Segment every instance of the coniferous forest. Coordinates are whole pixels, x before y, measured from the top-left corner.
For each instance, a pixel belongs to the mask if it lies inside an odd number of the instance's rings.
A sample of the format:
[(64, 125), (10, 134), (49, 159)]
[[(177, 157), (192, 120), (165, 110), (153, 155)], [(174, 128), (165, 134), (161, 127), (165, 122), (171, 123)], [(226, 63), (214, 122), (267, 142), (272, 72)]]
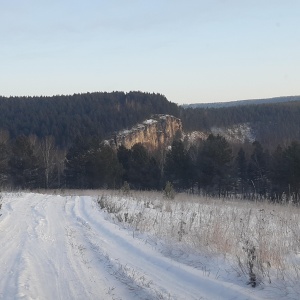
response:
[[(292, 102), (219, 108), (193, 108), (184, 109), (169, 101), (162, 95), (137, 92), (124, 93), (120, 92), (111, 93), (92, 93), (69, 96), (41, 97), (0, 97), (0, 186), (22, 189), (53, 188), (74, 188), (85, 189), (108, 188), (121, 188), (126, 182), (132, 189), (147, 190), (162, 190), (169, 181), (176, 190), (221, 197), (241, 197), (249, 199), (270, 199), (274, 201), (290, 200), (299, 201), (300, 183), (300, 126), (299, 122), (300, 102)], [(194, 144), (187, 144), (178, 137), (168, 151), (156, 151), (149, 153), (143, 145), (137, 143), (130, 150), (122, 146), (115, 150), (102, 141), (116, 131), (130, 127), (158, 113), (174, 115), (182, 119), (184, 131), (202, 130), (208, 132), (212, 126), (226, 126), (248, 122), (257, 128), (257, 141), (240, 144), (231, 144), (222, 136), (210, 134), (207, 139), (201, 140)]]
[(295, 140), (300, 140), (300, 101), (292, 101), (288, 102), (264, 104), (245, 105), (229, 107), (211, 108), (193, 108), (181, 109), (180, 116), (183, 122), (184, 129), (187, 131), (202, 130), (209, 130), (213, 127), (224, 127), (231, 126), (235, 124), (247, 123), (251, 124), (254, 129), (256, 138), (259, 142), (263, 143), (266, 147), (275, 149), (280, 144), (288, 144)]
[(77, 137), (96, 137), (101, 139), (106, 138), (115, 131), (130, 127), (144, 120), (154, 114), (170, 114), (175, 116), (179, 116), (179, 110), (176, 104), (169, 102), (163, 95), (137, 92), (131, 92), (126, 94), (122, 92), (114, 92), (110, 93), (98, 93), (76, 94), (69, 96), (39, 97), (0, 97), (0, 129), (8, 132), (10, 137), (14, 139), (18, 136), (23, 135), (34, 135), (40, 138), (51, 136), (55, 139), (55, 143), (61, 147), (69, 147)]

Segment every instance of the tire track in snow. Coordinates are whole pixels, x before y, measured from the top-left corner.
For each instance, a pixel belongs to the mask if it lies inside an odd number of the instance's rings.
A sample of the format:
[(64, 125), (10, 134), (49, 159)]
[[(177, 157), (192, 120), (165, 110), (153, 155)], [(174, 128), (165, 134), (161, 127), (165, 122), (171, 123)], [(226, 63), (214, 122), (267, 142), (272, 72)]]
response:
[[(105, 295), (101, 294), (101, 299), (105, 299), (106, 296), (109, 299), (154, 299), (151, 294), (144, 291), (141, 292), (141, 288), (134, 283), (132, 279), (127, 276), (124, 270), (119, 263), (111, 261), (109, 255), (105, 252), (103, 252), (101, 246), (103, 242), (102, 237), (98, 235), (94, 235), (90, 226), (86, 221), (79, 216), (78, 209), (78, 201), (79, 197), (73, 197), (73, 205), (68, 207), (66, 210), (67, 214), (71, 216), (78, 227), (78, 229), (75, 234), (79, 234), (83, 237), (80, 239), (76, 238), (75, 242), (81, 241), (82, 245), (85, 245), (84, 251), (84, 255), (81, 253), (83, 259), (87, 261), (87, 265), (91, 265), (91, 272), (95, 268), (105, 276), (107, 286)], [(75, 243), (74, 248), (79, 247)], [(137, 290), (139, 290), (139, 294), (137, 296)], [(95, 274), (90, 276), (94, 278)], [(91, 233), (93, 237), (91, 241)]]
[[(35, 194), (25, 194), (22, 198), (8, 199), (11, 209), (4, 224), (0, 224), (1, 229), (0, 236), (1, 246), (0, 267), (2, 271), (0, 275), (0, 298), (7, 299), (99, 299), (106, 289), (106, 285), (101, 282), (101, 274), (97, 274), (97, 280), (91, 281), (90, 273), (79, 257), (75, 255), (74, 250), (70, 244), (66, 228), (71, 228), (74, 232), (78, 226), (66, 216), (65, 207), (67, 199), (57, 196), (47, 196)], [(101, 299), (112, 299), (107, 297)]]
[(7, 196), (2, 208), (3, 214), (0, 219), (0, 269), (0, 298), (7, 299), (99, 299), (103, 300), (110, 299), (208, 299), (256, 299), (244, 293), (239, 287), (208, 278), (200, 271), (174, 261), (163, 256), (140, 240), (134, 238), (126, 231), (105, 219), (105, 213), (99, 211), (91, 197), (65, 197), (25, 193), (20, 196)]
[[(1, 230), (0, 233), (0, 245), (1, 249), (0, 264), (1, 269), (0, 292), (1, 299), (12, 299), (12, 295), (17, 296), (18, 292), (17, 290), (19, 274), (18, 270), (22, 262), (23, 248), (26, 242), (27, 237), (21, 233), (27, 230), (29, 226), (24, 216), (28, 214), (27, 210), (23, 210), (21, 214), (18, 211), (18, 203), (20, 196), (15, 199), (8, 199), (11, 201), (3, 205), (2, 209), (5, 215), (4, 222), (0, 223)], [(22, 201), (27, 201), (31, 195), (22, 196)]]
[[(90, 241), (91, 245), (100, 252), (100, 256), (107, 252), (110, 261), (119, 261), (120, 264), (127, 267), (129, 271), (141, 274), (151, 282), (148, 289), (151, 292), (162, 297), (174, 299), (224, 299), (224, 295), (230, 299), (259, 299), (254, 296), (250, 298), (248, 292), (244, 293), (241, 287), (228, 283), (218, 281), (203, 275), (201, 271), (172, 260), (163, 256), (141, 241), (130, 236), (127, 231), (119, 228), (114, 224), (104, 219), (103, 214), (90, 207), (93, 206), (89, 197), (76, 197), (75, 206), (75, 214), (78, 220), (85, 227), (90, 227), (87, 231), (87, 237)], [(95, 245), (97, 238), (99, 243)]]
[[(117, 281), (116, 287), (120, 285), (120, 282), (127, 290), (127, 295), (123, 293), (118, 293), (123, 297), (119, 299), (176, 299), (169, 294), (164, 288), (159, 287), (155, 287), (151, 279), (147, 278), (142, 269), (133, 268), (127, 264), (124, 264), (122, 260), (118, 257), (111, 256), (110, 251), (107, 251), (105, 246), (111, 242), (106, 236), (94, 230), (89, 224), (89, 216), (83, 213), (83, 201), (89, 203), (93, 203), (90, 198), (84, 199), (77, 196), (75, 198), (75, 206), (73, 209), (73, 214), (78, 223), (86, 233), (85, 236), (87, 242), (90, 246), (90, 248), (95, 254), (97, 259), (103, 266), (106, 270), (107, 273)], [(97, 211), (96, 207), (93, 208)]]

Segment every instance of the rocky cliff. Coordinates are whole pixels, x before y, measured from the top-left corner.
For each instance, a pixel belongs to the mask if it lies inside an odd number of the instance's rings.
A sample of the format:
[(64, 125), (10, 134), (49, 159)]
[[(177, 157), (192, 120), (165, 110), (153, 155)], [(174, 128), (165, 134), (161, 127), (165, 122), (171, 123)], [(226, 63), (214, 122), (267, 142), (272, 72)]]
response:
[(141, 124), (136, 125), (136, 126), (129, 130), (124, 130), (117, 133), (112, 138), (109, 142), (113, 148), (117, 148), (122, 145), (130, 149), (134, 144), (141, 143), (150, 151), (163, 147), (166, 147), (170, 145), (176, 135), (181, 135), (182, 131), (182, 125), (181, 120), (170, 115), (153, 115), (152, 118), (145, 121)]
[(204, 132), (197, 131), (184, 133), (182, 130), (182, 124), (180, 119), (170, 115), (153, 115), (152, 118), (147, 120), (140, 124), (138, 124), (129, 130), (123, 130), (115, 133), (108, 142), (112, 148), (116, 149), (122, 145), (129, 149), (135, 144), (140, 143), (146, 147), (150, 152), (159, 149), (165, 148), (170, 146), (175, 136), (181, 137), (181, 138), (188, 146), (197, 144), (200, 140), (205, 140), (211, 132), (215, 135), (219, 134), (227, 139), (228, 141), (236, 143), (243, 143), (247, 140), (251, 142), (254, 141), (254, 136), (251, 127), (247, 124), (241, 124), (225, 128), (218, 128), (214, 127), (210, 131)]

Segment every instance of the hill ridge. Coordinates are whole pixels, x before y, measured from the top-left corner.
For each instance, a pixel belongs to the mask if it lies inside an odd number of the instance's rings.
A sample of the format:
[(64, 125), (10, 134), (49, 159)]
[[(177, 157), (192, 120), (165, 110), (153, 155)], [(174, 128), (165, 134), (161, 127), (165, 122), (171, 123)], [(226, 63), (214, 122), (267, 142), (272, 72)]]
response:
[(229, 107), (240, 106), (251, 105), (270, 104), (288, 102), (296, 101), (300, 101), (300, 95), (298, 96), (284, 96), (267, 98), (253, 99), (238, 100), (222, 102), (197, 103), (191, 104), (187, 104), (181, 105), (181, 107), (186, 108), (214, 108)]

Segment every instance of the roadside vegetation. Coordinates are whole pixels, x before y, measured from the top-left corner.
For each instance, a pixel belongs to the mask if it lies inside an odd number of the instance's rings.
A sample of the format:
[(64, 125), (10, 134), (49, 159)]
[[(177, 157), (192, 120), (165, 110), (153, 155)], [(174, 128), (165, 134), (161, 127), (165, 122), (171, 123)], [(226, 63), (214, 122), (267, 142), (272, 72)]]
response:
[(180, 139), (174, 140), (171, 147), (166, 150), (159, 149), (155, 152), (150, 152), (141, 144), (135, 144), (130, 150), (121, 145), (117, 150), (99, 140), (78, 139), (67, 152), (57, 149), (53, 139), (49, 137), (39, 140), (33, 137), (20, 136), (16, 140), (11, 141), (2, 136), (0, 131), (0, 187), (13, 189), (62, 188), (85, 189), (118, 189), (126, 185), (134, 190), (164, 190), (167, 182), (171, 183), (176, 192), (187, 192), (210, 197), (261, 200), (270, 200), (274, 202), (282, 202), (289, 201), (295, 203), (299, 202), (300, 196), (300, 144), (296, 141), (284, 147), (279, 147), (271, 153), (257, 141), (242, 145), (233, 145), (220, 135), (209, 135), (206, 140), (199, 140), (193, 146)]
[(284, 297), (291, 294), (300, 295), (299, 283), (300, 275), (300, 208), (290, 203), (273, 204), (267, 201), (245, 201), (223, 200), (207, 197), (199, 197), (183, 194), (177, 194), (175, 198), (167, 197), (165, 193), (128, 192), (124, 194), (121, 190), (119, 193), (104, 192), (96, 198), (100, 209), (106, 211), (111, 219), (119, 225), (128, 229), (133, 236), (142, 238), (156, 247), (160, 247), (161, 251), (175, 259), (189, 261), (189, 256), (198, 255), (203, 258), (197, 264), (191, 259), (190, 263), (196, 267), (213, 276), (220, 276), (222, 272), (213, 267), (212, 261), (222, 261), (221, 265), (227, 265), (225, 272), (232, 272), (246, 283), (254, 287), (267, 287), (279, 290)]

